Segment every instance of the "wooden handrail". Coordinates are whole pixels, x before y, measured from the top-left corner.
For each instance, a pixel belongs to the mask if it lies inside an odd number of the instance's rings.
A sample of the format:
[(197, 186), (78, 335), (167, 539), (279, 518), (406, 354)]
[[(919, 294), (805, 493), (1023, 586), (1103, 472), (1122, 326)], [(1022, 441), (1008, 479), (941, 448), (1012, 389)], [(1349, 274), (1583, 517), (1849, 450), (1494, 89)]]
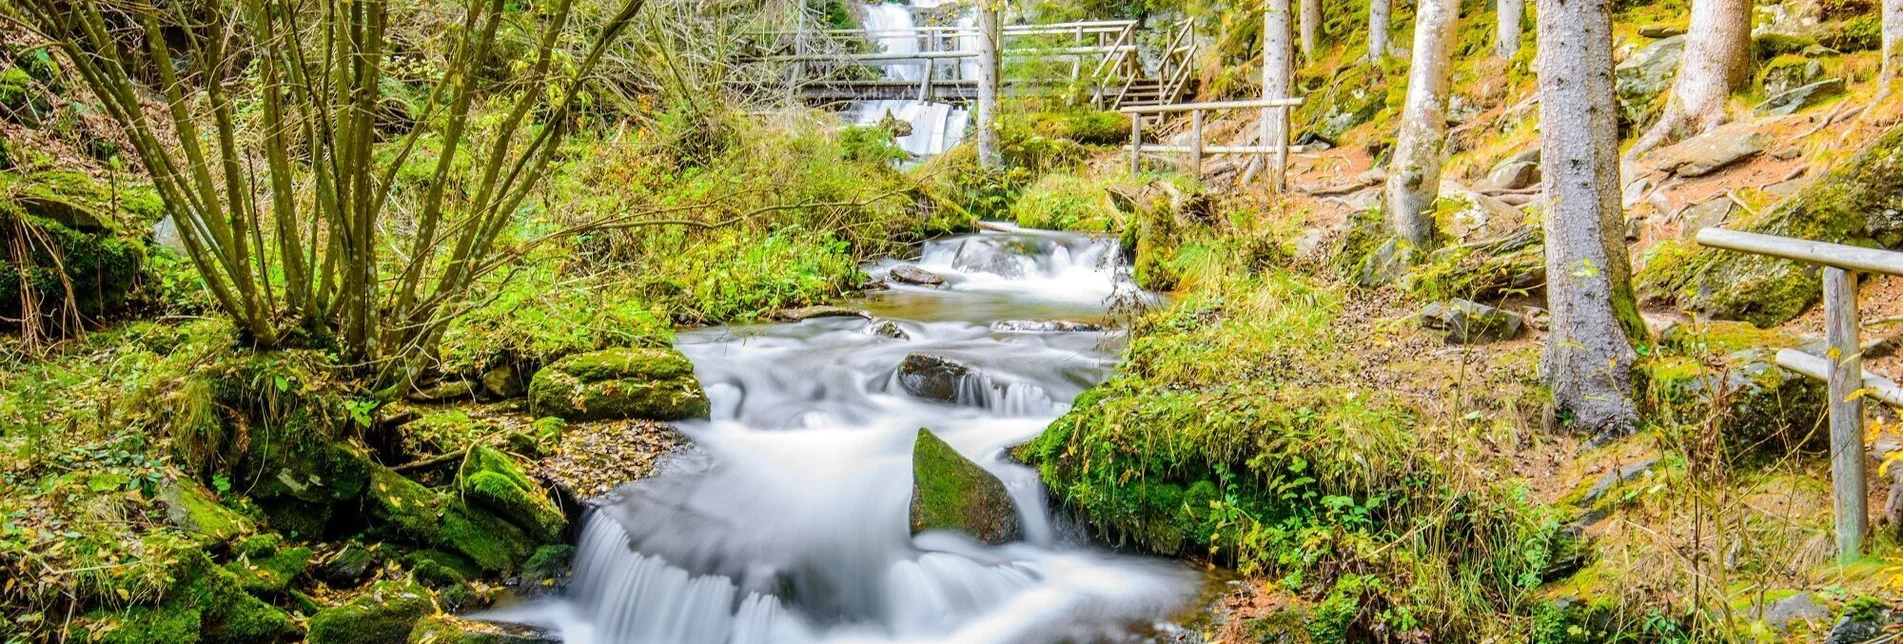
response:
[(1303, 99), (1298, 97), (1290, 98), (1264, 99), (1159, 105), (1120, 107), (1119, 112), (1130, 114), (1143, 114), (1176, 113), (1196, 111), (1207, 111), (1277, 107), (1294, 107), (1302, 104)]
[(1776, 257), (1848, 270), (1903, 276), (1903, 252), (1888, 251), (1855, 246), (1769, 235), (1711, 227), (1707, 227), (1697, 233), (1695, 239), (1701, 245)]
[[(1776, 362), (1781, 366), (1802, 375), (1821, 380), (1828, 380), (1829, 361), (1825, 358), (1794, 349), (1780, 349), (1776, 355)], [(1903, 409), (1903, 386), (1899, 386), (1896, 382), (1867, 370), (1862, 375), (1869, 397)]]

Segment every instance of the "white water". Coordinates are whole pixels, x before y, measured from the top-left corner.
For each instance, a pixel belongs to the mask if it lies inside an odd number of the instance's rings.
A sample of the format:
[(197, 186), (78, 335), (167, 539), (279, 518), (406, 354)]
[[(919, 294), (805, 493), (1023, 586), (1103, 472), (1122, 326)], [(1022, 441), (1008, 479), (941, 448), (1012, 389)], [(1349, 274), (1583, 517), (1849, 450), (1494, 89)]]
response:
[[(914, 100), (876, 100), (859, 102), (852, 111), (853, 122), (860, 125), (877, 125), (887, 114), (911, 124), (912, 133), (897, 140), (901, 148), (918, 157), (928, 157), (943, 153), (962, 140), (969, 120), (967, 110), (943, 103)], [(920, 44), (912, 6), (877, 3), (862, 5), (862, 24), (886, 53), (918, 53)], [(923, 78), (926, 62), (887, 62), (883, 68), (886, 79), (918, 81)], [(939, 66), (934, 78), (947, 79), (950, 70), (959, 69), (971, 79), (977, 73), (975, 63), (946, 63)], [(976, 37), (960, 37), (959, 50), (976, 50)], [(935, 8), (939, 4), (928, 0), (913, 0), (918, 8)]]
[[(972, 315), (1025, 318), (1059, 310), (1071, 317), (1102, 316), (1108, 295), (1129, 291), (1113, 242), (1060, 234), (1009, 232), (966, 236), (928, 244), (919, 264), (947, 278), (944, 288), (900, 287), (864, 304), (883, 319), (821, 318), (793, 324), (708, 329), (680, 334), (679, 347), (690, 357), (713, 402), (712, 420), (681, 425), (698, 447), (651, 477), (601, 500), (586, 523), (565, 599), (488, 614), (487, 618), (543, 625), (570, 643), (666, 644), (1124, 641), (1182, 606), (1195, 589), (1194, 575), (1170, 563), (1108, 553), (1089, 546), (1052, 518), (1034, 470), (1004, 460), (1004, 449), (1033, 438), (1086, 387), (1106, 376), (1120, 332), (1003, 332)], [(1024, 540), (990, 548), (953, 533), (909, 534), (910, 450), (919, 427), (927, 427), (1004, 480), (1022, 514)], [(976, 368), (953, 405), (914, 398), (897, 385), (894, 370), (913, 351), (958, 360)], [(880, 321), (894, 321), (906, 338), (891, 338), (871, 332)]]

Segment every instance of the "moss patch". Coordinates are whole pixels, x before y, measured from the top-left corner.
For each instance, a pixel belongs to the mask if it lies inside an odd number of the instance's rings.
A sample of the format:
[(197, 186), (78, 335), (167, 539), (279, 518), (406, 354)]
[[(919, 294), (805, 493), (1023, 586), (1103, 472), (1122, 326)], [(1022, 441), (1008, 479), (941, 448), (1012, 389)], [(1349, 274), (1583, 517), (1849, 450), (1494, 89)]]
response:
[(989, 544), (1007, 543), (1020, 538), (1021, 527), (1017, 511), (1003, 483), (979, 465), (966, 458), (927, 429), (920, 428), (913, 448), (913, 470), (914, 484), (911, 505), (911, 527), (913, 534), (930, 530), (946, 530), (962, 532)]
[(617, 418), (650, 418), (660, 420), (674, 420), (707, 416), (709, 403), (693, 373), (693, 365), (679, 351), (671, 349), (612, 349), (564, 358), (536, 373), (529, 389), (530, 404), (537, 412), (573, 420), (591, 420)]
[(411, 582), (381, 581), (371, 586), (368, 592), (353, 599), (341, 606), (320, 611), (310, 620), (308, 639), (309, 644), (402, 644), (407, 641), (414, 626), (425, 617), (438, 612), (430, 590)]

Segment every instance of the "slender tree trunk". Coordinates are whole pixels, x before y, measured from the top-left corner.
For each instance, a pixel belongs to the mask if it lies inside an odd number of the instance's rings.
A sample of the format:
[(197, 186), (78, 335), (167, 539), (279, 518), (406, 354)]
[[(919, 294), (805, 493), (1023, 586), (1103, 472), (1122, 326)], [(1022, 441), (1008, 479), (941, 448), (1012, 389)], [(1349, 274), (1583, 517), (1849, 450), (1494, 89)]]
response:
[(999, 18), (1000, 0), (981, 0), (979, 4), (978, 19), (980, 30), (979, 46), (980, 60), (979, 66), (977, 143), (981, 165), (987, 169), (997, 170), (1002, 164), (997, 131), (999, 81), (1000, 75), (1000, 37)]
[(1636, 356), (1627, 335), (1642, 332), (1629, 282), (1630, 268), (1621, 225), (1616, 112), (1614, 93), (1610, 0), (1539, 0), (1537, 32), (1544, 191), (1548, 207), (1544, 220), (1550, 326), (1543, 357), (1545, 378), (1553, 396), (1552, 419), (1594, 435), (1614, 435), (1630, 431), (1638, 418), (1631, 397), (1631, 366)]
[(1725, 108), (1731, 92), (1748, 84), (1753, 53), (1751, 44), (1752, 0), (1694, 0), (1686, 40), (1686, 49), (1665, 109), (1660, 119), (1637, 142), (1629, 154), (1635, 156), (1683, 135), (1703, 133), (1723, 124), (1730, 118)]
[(1420, 0), (1415, 21), (1415, 37), (1402, 123), (1391, 163), (1385, 192), (1388, 223), (1394, 232), (1420, 249), (1431, 244), (1434, 234), (1432, 217), (1424, 216), (1437, 197), (1450, 82), (1451, 52), (1458, 16), (1458, 0)]
[(1299, 0), (1299, 8), (1301, 12), (1300, 29), (1300, 39), (1301, 53), (1305, 61), (1313, 62), (1317, 52), (1322, 16), (1321, 0)]
[(1370, 0), (1369, 7), (1368, 45), (1369, 59), (1378, 63), (1388, 55), (1388, 45), (1391, 17), (1391, 0)]
[[(1263, 39), (1263, 99), (1277, 99), (1289, 97), (1293, 64), (1290, 0), (1266, 0)], [(1266, 170), (1272, 189), (1278, 192), (1284, 188), (1287, 161), (1280, 144), (1288, 142), (1288, 111), (1284, 108), (1270, 107), (1263, 109), (1260, 121), (1260, 145), (1276, 147), (1278, 151), (1270, 154)]]
[(1525, 5), (1526, 0), (1498, 0), (1497, 5), (1496, 54), (1503, 59), (1511, 59), (1518, 53), (1521, 39)]
[(1882, 21), (1882, 59), (1877, 98), (1886, 98), (1891, 92), (1899, 71), (1898, 67), (1903, 64), (1903, 0), (1883, 0), (1881, 9)]

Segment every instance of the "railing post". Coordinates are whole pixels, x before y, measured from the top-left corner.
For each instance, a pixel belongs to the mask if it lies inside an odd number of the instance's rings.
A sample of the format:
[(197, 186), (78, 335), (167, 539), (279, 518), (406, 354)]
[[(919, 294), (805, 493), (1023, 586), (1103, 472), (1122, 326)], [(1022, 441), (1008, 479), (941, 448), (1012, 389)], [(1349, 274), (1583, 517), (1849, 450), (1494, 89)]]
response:
[(1140, 157), (1142, 142), (1142, 115), (1137, 113), (1131, 113), (1131, 153), (1130, 158), (1132, 175), (1140, 174)]
[(1867, 499), (1865, 486), (1862, 411), (1861, 400), (1853, 397), (1864, 386), (1858, 340), (1857, 274), (1831, 265), (1823, 268), (1823, 282), (1828, 370), (1829, 417), (1837, 551), (1839, 563), (1848, 563), (1860, 557), (1862, 541), (1867, 528)]
[(1192, 110), (1192, 140), (1191, 167), (1195, 177), (1200, 180), (1203, 168), (1204, 144), (1203, 134), (1204, 114), (1203, 110)]

